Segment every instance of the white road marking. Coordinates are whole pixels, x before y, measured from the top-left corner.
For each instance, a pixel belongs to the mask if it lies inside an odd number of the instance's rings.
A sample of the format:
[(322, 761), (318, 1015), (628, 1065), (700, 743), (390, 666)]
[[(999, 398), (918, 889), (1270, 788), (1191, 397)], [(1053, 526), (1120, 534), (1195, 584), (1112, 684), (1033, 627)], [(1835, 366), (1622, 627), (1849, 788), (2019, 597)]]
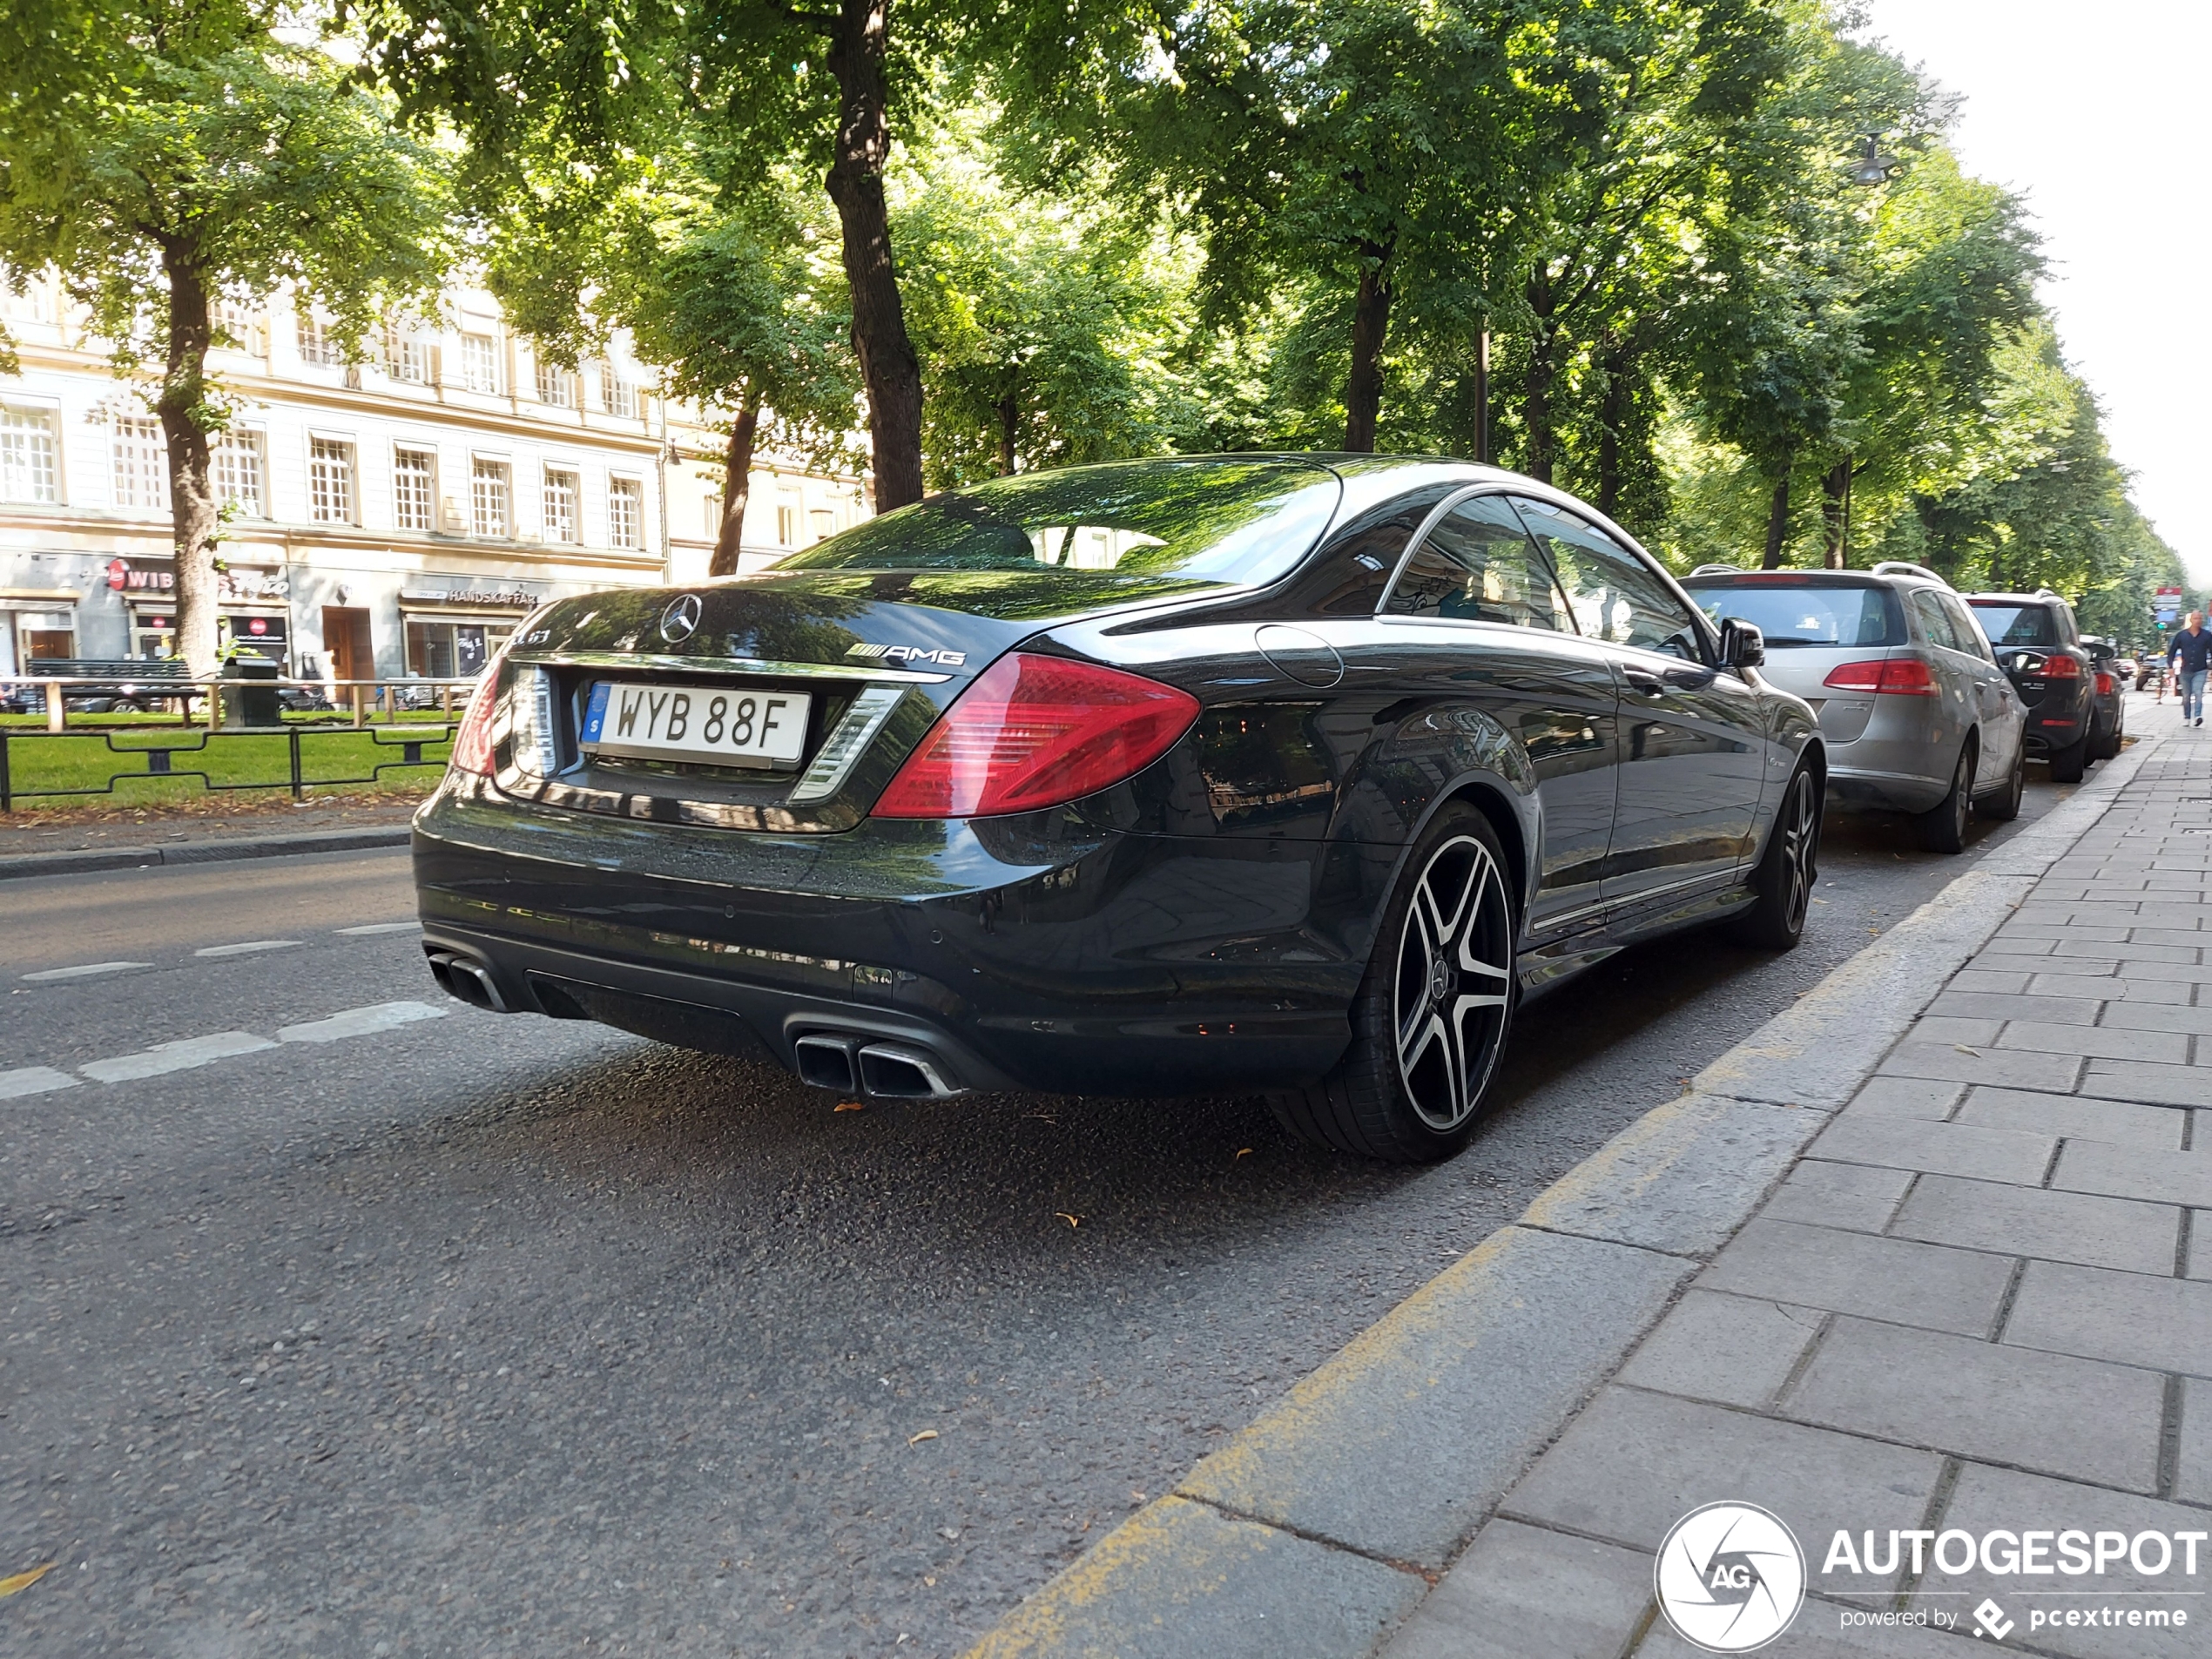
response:
[(444, 1017), (448, 1010), (415, 1001), (397, 1001), (347, 1010), (321, 1020), (284, 1027), (279, 1030), (278, 1038), (280, 1042), (324, 1042), (373, 1034), (420, 1021)]
[(151, 968), (152, 963), (118, 961), (87, 964), (25, 974), (21, 976), (24, 981), (42, 982), (69, 980), (140, 968)]
[(87, 1076), (105, 1082), (142, 1080), (172, 1072), (203, 1066), (220, 1060), (277, 1047), (273, 1041), (239, 1030), (158, 1044), (140, 1053), (85, 1063), (78, 1069)]
[(301, 941), (293, 940), (262, 940), (202, 948), (193, 952), (197, 957), (215, 958), (245, 954), (295, 947)]
[(0, 1071), (0, 1100), (7, 1100), (78, 1085), (79, 1080), (58, 1070), (42, 1066)]
[(335, 930), (339, 934), (347, 936), (365, 936), (404, 932), (419, 932), (421, 928), (420, 921), (403, 921), (350, 927)]

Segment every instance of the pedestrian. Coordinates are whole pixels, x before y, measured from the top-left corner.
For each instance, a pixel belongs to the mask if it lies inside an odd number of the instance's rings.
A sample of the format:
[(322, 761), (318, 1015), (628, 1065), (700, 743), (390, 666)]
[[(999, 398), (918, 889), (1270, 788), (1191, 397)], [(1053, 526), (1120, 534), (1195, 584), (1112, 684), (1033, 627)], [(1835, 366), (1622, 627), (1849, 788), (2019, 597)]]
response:
[(2208, 669), (2212, 669), (2212, 633), (2205, 632), (2202, 611), (2188, 612), (2183, 631), (2175, 635), (2168, 651), (2168, 664), (2178, 671), (2184, 724), (2203, 725), (2203, 695)]

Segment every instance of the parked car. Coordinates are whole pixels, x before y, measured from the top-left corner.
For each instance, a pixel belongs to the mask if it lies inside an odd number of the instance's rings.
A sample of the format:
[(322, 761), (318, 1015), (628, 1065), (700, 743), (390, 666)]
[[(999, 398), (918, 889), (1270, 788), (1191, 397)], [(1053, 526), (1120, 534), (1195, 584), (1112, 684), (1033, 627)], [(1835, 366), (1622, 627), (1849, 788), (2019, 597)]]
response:
[(2005, 671), (2027, 709), (2027, 747), (2030, 757), (2047, 759), (2054, 782), (2079, 782), (2090, 759), (2094, 684), (2092, 663), (2070, 605), (2056, 593), (2045, 589), (2031, 595), (1993, 593), (1969, 595), (1966, 599)]
[(415, 870), (431, 971), (458, 997), (494, 1009), (596, 1020), (694, 1049), (772, 1055), (815, 1085), (884, 1096), (945, 1096), (980, 1089), (1157, 1094), (1265, 1088), (1294, 1132), (1341, 1150), (1403, 1162), (1449, 1157), (1473, 1135), (1520, 1001), (1637, 941), (1725, 920), (1761, 945), (1787, 949), (1801, 934), (1817, 867), (1826, 758), (1811, 711), (1760, 677), (1757, 630), (1710, 623), (1674, 580), (1613, 524), (1559, 490), (1487, 468), (1418, 459), (1253, 455), (1166, 458), (1008, 476), (880, 516), (757, 573), (675, 590), (605, 591), (556, 603), (522, 625), (473, 701), (444, 781), (415, 820)]
[[(184, 693), (186, 673), (183, 662), (172, 659), (49, 659), (26, 664), (24, 673), (77, 682), (64, 687), (64, 707), (70, 711), (90, 713), (138, 713), (162, 708)], [(46, 708), (46, 687), (18, 684), (5, 687), (3, 711), (15, 713), (43, 713)]]
[(1824, 741), (1831, 793), (1842, 804), (1909, 812), (1922, 846), (1950, 853), (1963, 850), (1969, 809), (1999, 820), (2017, 816), (2024, 789), (2024, 708), (1961, 599), (1940, 577), (1917, 565), (1886, 562), (1871, 570), (1743, 570), (1722, 564), (1701, 567), (1684, 584), (1716, 624), (1734, 619), (1759, 627), (1766, 644), (1765, 680), (1804, 698), (1817, 711)]
[(2114, 641), (2085, 635), (2081, 641), (2091, 659), (2092, 722), (2087, 745), (2088, 759), (2114, 759), (2121, 750), (2125, 725), (2125, 692), (2131, 664), (2124, 661)]

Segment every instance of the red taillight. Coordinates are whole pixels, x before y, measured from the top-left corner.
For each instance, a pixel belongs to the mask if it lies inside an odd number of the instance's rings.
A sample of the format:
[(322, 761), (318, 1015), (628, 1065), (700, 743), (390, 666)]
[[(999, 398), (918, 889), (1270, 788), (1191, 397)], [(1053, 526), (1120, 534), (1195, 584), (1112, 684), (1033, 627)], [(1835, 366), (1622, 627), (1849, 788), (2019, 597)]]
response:
[(2045, 659), (2038, 672), (2044, 678), (2050, 679), (2070, 679), (2081, 678), (2082, 668), (2074, 658), (2062, 654), (2055, 654)]
[(2113, 678), (2108, 672), (2100, 671), (2095, 675), (2095, 694), (2100, 698), (2112, 695), (2114, 688)]
[(876, 817), (929, 819), (989, 816), (1057, 806), (1123, 780), (1159, 758), (1187, 731), (1200, 711), (1197, 699), (1179, 689), (1116, 670), (1056, 658), (1016, 652), (999, 660), (955, 699), (893, 779), (872, 810)]
[(1840, 665), (1828, 673), (1823, 684), (1830, 689), (1865, 693), (1925, 696), (1939, 695), (1939, 689), (1931, 669), (1925, 662), (1912, 658), (1870, 659)]
[(492, 730), (499, 684), (505, 652), (503, 647), (479, 678), (453, 742), (449, 764), (453, 770), (488, 776), (496, 772)]

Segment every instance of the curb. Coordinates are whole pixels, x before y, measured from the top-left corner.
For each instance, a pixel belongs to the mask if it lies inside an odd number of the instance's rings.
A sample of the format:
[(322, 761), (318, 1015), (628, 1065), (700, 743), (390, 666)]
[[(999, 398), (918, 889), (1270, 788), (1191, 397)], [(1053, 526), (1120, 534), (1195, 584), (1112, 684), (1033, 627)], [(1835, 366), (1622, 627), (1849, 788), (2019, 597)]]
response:
[(1370, 1653), (1422, 1600), (1507, 1491), (1769, 1192), (1951, 976), (2008, 918), (2042, 873), (2095, 825), (2160, 740), (2136, 743), (2042, 819), (1995, 851), (1693, 1078), (1688, 1094), (1650, 1110), (1537, 1197), (1521, 1217), (1426, 1284), (1298, 1383), (1163, 1496), (1138, 1511), (1016, 1608), (972, 1649), (968, 1659), (1143, 1659), (1204, 1654), (1206, 1659), (1352, 1659)]
[(0, 880), (88, 873), (403, 846), (409, 844), (411, 826), (404, 824), (374, 828), (310, 832), (265, 837), (32, 854), (0, 859)]

